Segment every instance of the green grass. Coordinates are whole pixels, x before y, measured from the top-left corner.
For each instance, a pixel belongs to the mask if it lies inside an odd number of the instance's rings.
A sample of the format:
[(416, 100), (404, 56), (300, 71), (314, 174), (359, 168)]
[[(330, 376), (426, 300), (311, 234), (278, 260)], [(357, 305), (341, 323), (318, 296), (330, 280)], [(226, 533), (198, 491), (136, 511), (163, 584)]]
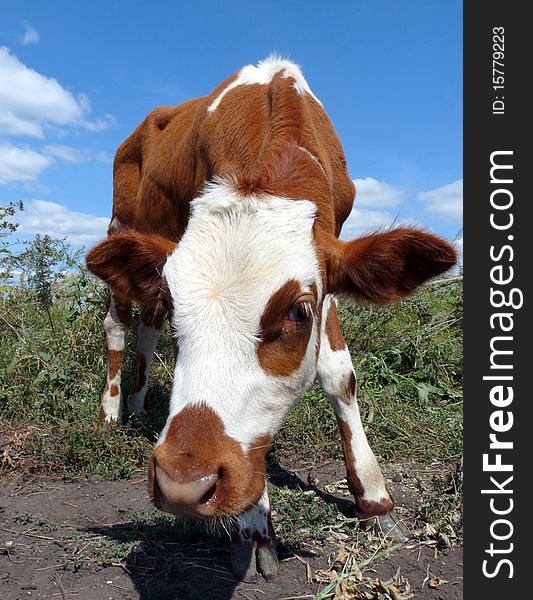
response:
[[(102, 324), (105, 311), (106, 293), (102, 286), (82, 274), (70, 276), (69, 282), (55, 289), (55, 302), (51, 309), (54, 331), (31, 291), (15, 288), (5, 293), (0, 308), (0, 428), (4, 436), (2, 470), (23, 469), (35, 472), (60, 473), (67, 477), (82, 477), (95, 473), (112, 478), (127, 478), (138, 468), (144, 469), (154, 441), (164, 422), (171, 384), (172, 354), (169, 336), (164, 334), (153, 366), (149, 396), (150, 414), (124, 428), (97, 425), (99, 397), (104, 384), (106, 371)], [(458, 460), (461, 453), (462, 423), (462, 284), (458, 282), (425, 287), (417, 295), (394, 306), (376, 308), (356, 305), (349, 300), (341, 301), (339, 309), (341, 323), (358, 374), (358, 398), (372, 447), (377, 454), (386, 459), (415, 458), (425, 462)], [(341, 456), (340, 440), (332, 410), (320, 390), (315, 387), (299, 400), (275, 442), (273, 451), (281, 463), (313, 463)], [(135, 340), (132, 333), (125, 358), (123, 388), (126, 392), (131, 382)]]

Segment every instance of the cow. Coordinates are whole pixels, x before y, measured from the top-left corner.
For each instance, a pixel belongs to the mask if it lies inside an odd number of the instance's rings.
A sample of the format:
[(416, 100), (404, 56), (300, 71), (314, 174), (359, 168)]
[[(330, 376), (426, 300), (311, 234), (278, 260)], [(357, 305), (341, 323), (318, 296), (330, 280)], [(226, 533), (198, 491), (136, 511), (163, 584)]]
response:
[(339, 324), (335, 295), (344, 294), (366, 303), (387, 304), (408, 295), (427, 280), (450, 269), (457, 257), (451, 244), (420, 228), (397, 227), (345, 242), (339, 239), (342, 225), (352, 210), (355, 192), (340, 141), (319, 99), (313, 94), (298, 65), (273, 55), (255, 65), (248, 65), (224, 81), (207, 96), (153, 110), (118, 149), (114, 163), (113, 210), (107, 238), (87, 253), (87, 267), (112, 289), (104, 325), (108, 359), (107, 379), (100, 403), (100, 421), (120, 422), (122, 414), (121, 367), (134, 301), (141, 307), (134, 378), (126, 403), (130, 413), (143, 413), (151, 362), (165, 317), (170, 319), (175, 361), (168, 416), (148, 465), (148, 490), (153, 503), (163, 511), (193, 519), (232, 521), (231, 565), (236, 576), (245, 581), (256, 581), (259, 571), (269, 582), (279, 573), (265, 471), (265, 455), (295, 400), (318, 381), (332, 405), (338, 421), (346, 465), (348, 485), (360, 518), (376, 520), (392, 538), (407, 539), (394, 511), (394, 503), (363, 429), (356, 398), (356, 376)]

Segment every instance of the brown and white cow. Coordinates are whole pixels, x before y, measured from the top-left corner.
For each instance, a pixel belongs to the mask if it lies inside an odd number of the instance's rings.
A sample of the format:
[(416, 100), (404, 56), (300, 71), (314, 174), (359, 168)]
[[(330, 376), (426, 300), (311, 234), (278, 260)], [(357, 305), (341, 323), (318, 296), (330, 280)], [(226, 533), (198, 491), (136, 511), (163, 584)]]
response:
[(177, 355), (168, 417), (149, 463), (148, 488), (155, 505), (167, 512), (202, 519), (230, 518), (234, 524), (232, 563), (237, 576), (252, 582), (260, 571), (270, 581), (278, 571), (265, 474), (265, 454), (295, 400), (318, 378), (335, 411), (340, 428), (350, 489), (361, 517), (378, 517), (387, 531), (396, 525), (393, 502), (363, 429), (356, 399), (356, 381), (351, 359), (338, 324), (335, 294), (348, 294), (361, 301), (385, 305), (407, 295), (426, 280), (449, 269), (456, 262), (454, 249), (440, 238), (419, 229), (399, 228), (346, 242), (337, 239), (356, 195), (340, 142), (319, 100), (314, 96), (297, 65), (271, 56), (256, 66), (246, 66), (217, 87), (209, 96), (153, 110), (119, 149), (115, 157), (113, 211), (108, 238), (88, 252), (87, 267), (109, 285), (113, 293), (104, 323), (110, 368), (100, 407), (100, 420), (121, 421), (121, 366), (133, 300), (142, 306), (134, 381), (127, 407), (133, 413), (143, 412), (150, 365), (164, 319), (168, 312)]

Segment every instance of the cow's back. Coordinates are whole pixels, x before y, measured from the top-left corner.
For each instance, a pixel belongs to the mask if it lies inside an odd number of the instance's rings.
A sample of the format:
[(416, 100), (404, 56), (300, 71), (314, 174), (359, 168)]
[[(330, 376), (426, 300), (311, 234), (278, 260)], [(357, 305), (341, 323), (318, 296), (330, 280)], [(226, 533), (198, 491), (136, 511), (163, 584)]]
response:
[(354, 187), (346, 169), (346, 163), (339, 139), (329, 119), (319, 102), (308, 93), (300, 94), (295, 88), (293, 79), (278, 72), (267, 85), (257, 83), (232, 87), (239, 74), (234, 75), (218, 86), (209, 96), (189, 101), (174, 107), (160, 107), (152, 111), (133, 133), (119, 148), (115, 157), (113, 217), (110, 230), (128, 228), (144, 232), (154, 232), (173, 240), (179, 240), (186, 228), (191, 200), (198, 195), (205, 184), (216, 176), (234, 178), (237, 184), (292, 198), (313, 200), (318, 206), (318, 224), (336, 236), (353, 205)]

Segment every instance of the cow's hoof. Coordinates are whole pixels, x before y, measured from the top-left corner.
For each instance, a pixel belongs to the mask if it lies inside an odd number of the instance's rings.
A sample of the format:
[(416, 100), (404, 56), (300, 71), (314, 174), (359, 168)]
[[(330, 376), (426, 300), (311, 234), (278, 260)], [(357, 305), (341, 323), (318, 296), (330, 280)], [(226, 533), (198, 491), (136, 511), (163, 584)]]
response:
[(277, 556), (275, 544), (265, 544), (259, 546), (256, 551), (257, 565), (259, 571), (263, 576), (267, 582), (274, 582), (278, 577), (280, 568)]
[(231, 549), (231, 563), (233, 572), (236, 577), (242, 581), (248, 583), (256, 583), (258, 579), (258, 572), (264, 577), (267, 582), (273, 582), (277, 578), (279, 571), (279, 563), (274, 544), (264, 544), (256, 548), (251, 544), (232, 544)]
[(380, 533), (385, 537), (395, 543), (404, 543), (408, 541), (410, 537), (408, 529), (398, 517), (394, 511), (393, 511), (385, 515), (381, 515), (362, 521), (364, 529), (373, 529), (376, 533)]

